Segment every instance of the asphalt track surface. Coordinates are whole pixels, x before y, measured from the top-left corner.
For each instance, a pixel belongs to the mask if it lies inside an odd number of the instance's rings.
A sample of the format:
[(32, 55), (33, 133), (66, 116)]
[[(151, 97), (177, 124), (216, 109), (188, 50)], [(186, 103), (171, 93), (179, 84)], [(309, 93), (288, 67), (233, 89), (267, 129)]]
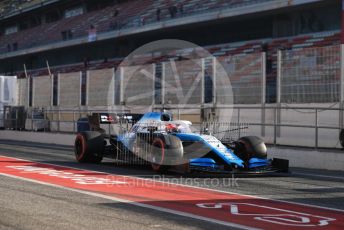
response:
[[(230, 227), (207, 221), (161, 211), (107, 199), (107, 197), (95, 196), (66, 189), (36, 183), (18, 178), (0, 175), (0, 229), (156, 229), (236, 229), (235, 225)], [(344, 172), (310, 170), (293, 168), (290, 176), (243, 178), (213, 178), (189, 176), (183, 176), (176, 174), (170, 174), (162, 177), (153, 173), (148, 169), (115, 166), (111, 160), (107, 160), (100, 165), (80, 164), (75, 162), (72, 148), (64, 146), (51, 146), (40, 144), (27, 143), (8, 141), (0, 141), (0, 156), (23, 159), (29, 161), (83, 169), (107, 173), (115, 175), (125, 175), (142, 178), (151, 179), (228, 192), (256, 196), (264, 198), (280, 200), (340, 210), (341, 220), (337, 219), (337, 224), (334, 229), (343, 225), (344, 209)]]

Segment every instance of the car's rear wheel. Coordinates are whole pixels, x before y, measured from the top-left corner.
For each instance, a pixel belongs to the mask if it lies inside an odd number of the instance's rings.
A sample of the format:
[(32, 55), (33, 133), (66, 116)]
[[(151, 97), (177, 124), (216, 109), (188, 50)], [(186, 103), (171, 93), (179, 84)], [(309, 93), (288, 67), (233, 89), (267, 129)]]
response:
[(78, 133), (75, 139), (74, 148), (75, 156), (77, 161), (81, 163), (100, 163), (102, 160), (105, 147), (104, 142), (104, 138), (102, 134), (98, 132), (94, 132), (88, 131), (89, 132), (84, 132)]

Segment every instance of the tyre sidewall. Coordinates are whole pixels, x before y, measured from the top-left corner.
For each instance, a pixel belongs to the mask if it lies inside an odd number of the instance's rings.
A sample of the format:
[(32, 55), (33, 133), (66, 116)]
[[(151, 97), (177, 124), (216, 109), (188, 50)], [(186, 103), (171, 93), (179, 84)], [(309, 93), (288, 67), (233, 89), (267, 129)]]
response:
[[(75, 142), (75, 146), (74, 148), (77, 161), (82, 163), (85, 162), (94, 163), (98, 163), (102, 160), (105, 147), (104, 142), (104, 137), (102, 133), (96, 132), (88, 131), (90, 132), (82, 132), (77, 134)], [(77, 152), (77, 144), (80, 144), (81, 149), (80, 153)], [(79, 141), (79, 143), (76, 142)]]

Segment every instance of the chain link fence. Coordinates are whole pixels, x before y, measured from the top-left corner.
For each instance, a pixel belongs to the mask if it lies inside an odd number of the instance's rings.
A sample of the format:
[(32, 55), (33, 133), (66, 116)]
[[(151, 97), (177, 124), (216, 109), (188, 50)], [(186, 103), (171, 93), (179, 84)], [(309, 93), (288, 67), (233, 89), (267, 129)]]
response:
[(281, 52), (281, 58), (280, 62), (281, 68), (281, 87), (280, 97), (282, 103), (288, 103), (292, 104), (299, 103), (328, 103), (339, 102), (340, 98), (340, 88), (341, 56), (340, 45), (312, 48), (306, 48), (290, 50), (285, 50)]
[[(168, 107), (178, 120), (189, 120), (201, 129), (204, 122), (210, 122), (227, 123), (219, 129), (212, 125), (208, 125), (210, 132), (215, 133), (233, 129), (228, 123), (250, 123), (250, 134), (263, 136), (267, 143), (319, 147), (339, 147), (338, 138), (339, 131), (343, 126), (343, 110), (341, 106), (342, 78), (341, 73), (343, 62), (341, 58), (341, 46), (333, 46), (287, 50), (280, 51), (278, 56), (277, 75), (279, 104), (275, 105), (265, 105), (265, 70), (266, 62), (264, 53), (241, 54), (218, 57), (218, 61), (200, 59), (194, 60), (177, 60), (160, 64), (149, 64), (138, 69), (134, 66), (125, 67), (120, 70), (120, 76), (107, 74), (106, 71), (114, 73), (113, 69), (99, 72), (91, 71), (87, 74), (93, 78), (95, 82), (88, 82), (88, 89), (93, 91), (89, 97), (103, 90), (108, 92), (110, 79), (114, 81), (114, 85), (111, 99), (115, 98), (117, 108), (125, 108), (129, 110), (138, 106), (150, 109), (157, 107), (161, 109)], [(93, 107), (83, 107), (70, 109), (46, 107), (42, 117), (49, 121), (49, 128), (44, 129), (60, 132), (75, 132), (78, 119), (88, 113)], [(52, 88), (48, 87), (41, 89), (42, 85), (38, 85), (38, 80), (34, 80), (31, 84), (29, 79), (19, 79), (18, 84), (18, 96), (19, 104), (27, 107), (30, 103), (30, 94), (34, 103), (32, 109), (37, 105), (50, 104), (52, 100), (47, 101), (51, 94)], [(221, 109), (221, 98), (228, 95), (228, 85), (222, 85), (217, 72), (220, 63), (224, 69), (230, 81), (233, 94), (233, 108), (232, 120), (219, 119), (219, 114), (228, 114), (229, 109)], [(32, 130), (45, 125), (44, 121), (40, 125), (36, 122), (38, 115), (30, 110), (27, 114), (28, 123), (32, 123), (24, 129)], [(73, 101), (73, 105), (79, 102), (81, 93), (73, 94), (73, 87), (65, 88), (58, 93), (65, 93), (69, 95), (77, 95), (78, 99)], [(103, 97), (98, 97), (91, 105), (96, 105), (98, 101), (107, 101), (107, 93), (102, 92)], [(73, 78), (73, 86), (80, 88), (79, 75)], [(174, 104), (179, 104), (185, 101), (183, 109), (174, 109)], [(53, 85), (49, 77), (45, 77), (45, 84)], [(203, 106), (209, 106), (207, 112), (202, 111)], [(65, 81), (61, 86), (68, 84), (68, 76)], [(219, 135), (220, 140), (229, 137)], [(68, 97), (62, 100), (67, 105)], [(30, 86), (38, 90), (30, 90)]]
[(155, 68), (153, 64), (147, 64), (143, 65), (131, 66), (122, 67), (120, 72), (121, 76), (120, 81), (120, 93), (121, 103), (126, 106), (131, 107), (144, 107), (151, 106), (154, 102), (154, 94)]
[[(223, 56), (218, 58), (219, 64), (221, 64), (224, 69), (228, 75), (231, 85), (234, 99), (233, 102), (235, 104), (262, 104), (265, 100), (264, 96), (265, 94), (265, 84), (264, 61), (265, 53), (260, 53), (242, 54), (235, 55), (229, 56)], [(221, 79), (217, 79), (216, 90), (220, 90), (227, 86), (221, 85)], [(222, 97), (219, 94), (218, 97)], [(226, 92), (225, 88), (223, 91)]]
[(203, 87), (202, 85), (203, 81), (204, 69), (202, 65), (202, 59), (193, 59), (195, 60), (173, 61), (163, 63), (164, 75), (163, 74), (164, 96), (164, 102), (168, 104), (179, 105), (195, 104), (199, 104), (203, 102)]

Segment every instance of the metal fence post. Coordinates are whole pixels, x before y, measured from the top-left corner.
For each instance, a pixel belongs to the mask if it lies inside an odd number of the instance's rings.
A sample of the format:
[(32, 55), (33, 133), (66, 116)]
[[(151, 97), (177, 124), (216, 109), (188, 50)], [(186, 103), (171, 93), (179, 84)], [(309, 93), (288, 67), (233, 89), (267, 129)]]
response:
[(163, 106), (164, 108), (165, 102), (165, 84), (166, 86), (165, 77), (165, 62), (162, 62), (161, 65), (161, 103)]
[(280, 50), (278, 50), (277, 57), (277, 71), (276, 88), (276, 103), (281, 103), (281, 85), (282, 69), (282, 51)]
[[(45, 122), (46, 120), (47, 122), (47, 113), (48, 109), (44, 110), (43, 117)], [(46, 132), (47, 131), (45, 125), (44, 126), (43, 131)], [(50, 124), (49, 125), (50, 127)]]
[(73, 109), (73, 133), (76, 133), (75, 128), (75, 122), (76, 124), (75, 117), (75, 112)]
[(34, 120), (33, 122), (34, 117), (33, 114), (34, 112), (31, 108), (31, 132), (33, 129), (33, 124)]
[(276, 106), (277, 104), (276, 115), (276, 136), (280, 137), (280, 133), (281, 127), (280, 128), (281, 118), (281, 96), (282, 92), (281, 91), (282, 73), (282, 51), (280, 50), (278, 50), (277, 63), (277, 70), (276, 89)]
[(58, 110), (58, 132), (60, 132), (60, 120), (61, 116), (60, 118), (61, 113), (60, 115), (60, 110)]
[(277, 106), (275, 106), (274, 109), (274, 139), (273, 143), (274, 141), (274, 146), (276, 146), (277, 142)]
[(119, 70), (120, 76), (120, 99), (119, 103), (120, 101), (120, 105), (123, 105), (124, 103), (124, 84), (123, 79), (124, 81), (124, 67), (120, 67), (120, 72)]
[(343, 129), (344, 127), (344, 121), (343, 123), (344, 115), (343, 109), (344, 107), (344, 70), (344, 44), (340, 45), (340, 86), (339, 105), (339, 125), (340, 129)]
[(266, 112), (265, 108), (266, 98), (266, 53), (264, 52), (262, 52), (261, 57), (261, 72), (262, 76), (261, 83), (261, 102), (262, 106), (261, 113), (261, 124), (262, 122), (261, 129), (261, 136), (264, 137), (265, 135), (265, 128), (266, 130), (265, 124), (265, 120)]
[(237, 116), (237, 121), (239, 129), (238, 128), (238, 133), (239, 139), (241, 137), (240, 122), (240, 111), (241, 113), (239, 106), (238, 109), (238, 116), (237, 114), (238, 118)]
[(18, 130), (18, 119), (19, 115), (18, 114), (18, 110), (16, 110), (16, 112), (15, 116), (16, 114), (15, 119), (15, 130)]
[(315, 112), (315, 147), (317, 150), (318, 146), (318, 110), (316, 107)]
[(152, 86), (153, 90), (152, 99), (152, 110), (153, 112), (153, 108), (156, 104), (156, 85), (155, 87), (156, 81), (156, 64), (151, 64), (153, 72), (153, 77)]
[(212, 85), (213, 89), (212, 94), (212, 99), (213, 105), (215, 108), (217, 101), (216, 101), (217, 99), (216, 93), (217, 89), (216, 81), (217, 69), (216, 71), (217, 64), (217, 60), (214, 56), (212, 63), (212, 74), (213, 80), (212, 78), (213, 83)]
[(201, 76), (201, 94), (200, 96), (201, 98), (200, 103), (201, 101), (201, 106), (203, 106), (205, 102), (205, 75), (205, 60), (203, 57), (201, 60), (201, 70), (202, 68), (201, 73), (202, 73)]

